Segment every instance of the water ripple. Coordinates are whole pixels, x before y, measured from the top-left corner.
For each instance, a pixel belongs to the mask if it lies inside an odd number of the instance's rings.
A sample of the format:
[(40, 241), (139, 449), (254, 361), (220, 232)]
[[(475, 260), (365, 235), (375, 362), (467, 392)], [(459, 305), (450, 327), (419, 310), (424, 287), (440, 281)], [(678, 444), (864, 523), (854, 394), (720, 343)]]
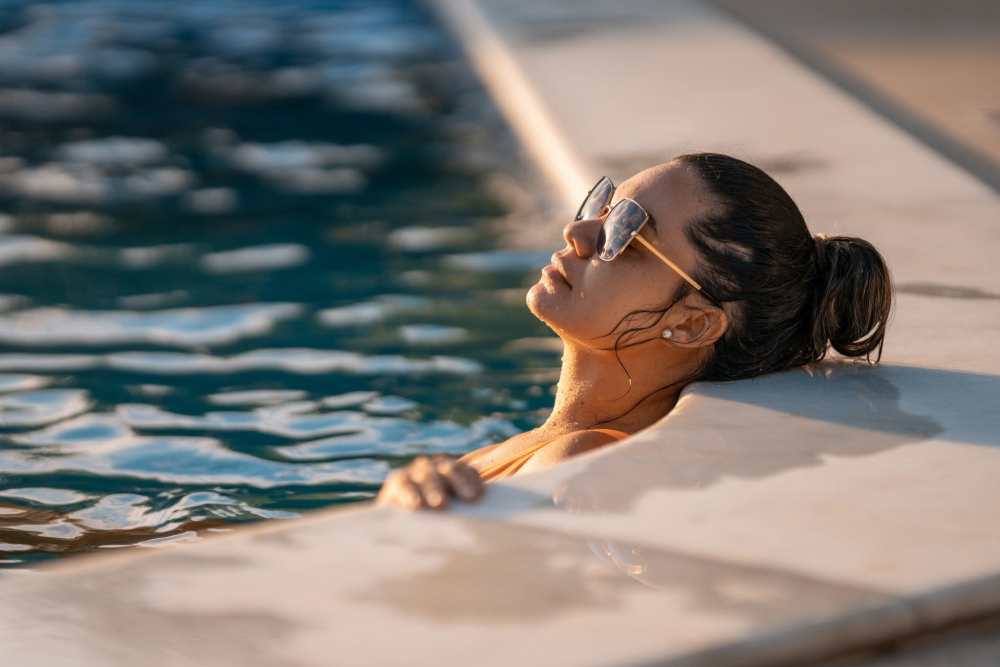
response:
[(78, 389), (43, 389), (0, 396), (0, 427), (28, 427), (46, 424), (73, 416), (89, 409), (91, 404), (87, 391)]
[(374, 324), (391, 317), (414, 313), (429, 309), (432, 303), (430, 299), (420, 296), (400, 294), (384, 294), (367, 301), (360, 302), (338, 307), (321, 310), (317, 315), (321, 323), (329, 327), (356, 327)]
[[(105, 355), (101, 361), (110, 367), (124, 370), (160, 374), (194, 374), (203, 373), (226, 374), (259, 370), (275, 370), (299, 374), (344, 373), (364, 375), (388, 375), (405, 376), (432, 373), (467, 375), (482, 372), (482, 365), (474, 360), (438, 355), (425, 359), (412, 358), (399, 355), (366, 355), (354, 352), (334, 350), (319, 350), (303, 348), (284, 348), (280, 349), (260, 349), (228, 357), (175, 352), (124, 352)], [(25, 368), (14, 362), (29, 361), (22, 357), (9, 362), (6, 355), (0, 355), (0, 368)]]
[(60, 448), (58, 454), (43, 455), (31, 450), (0, 450), (0, 466), (9, 474), (28, 474), (81, 473), (106, 477), (126, 476), (138, 480), (149, 480), (172, 485), (235, 485), (266, 489), (291, 485), (356, 484), (378, 484), (389, 470), (386, 462), (373, 459), (362, 459), (314, 464), (306, 466), (265, 459), (227, 449), (219, 439), (207, 437), (167, 436), (131, 436), (103, 444), (99, 447)]
[(170, 412), (153, 405), (135, 404), (117, 405), (116, 414), (127, 426), (143, 429), (175, 429), (209, 431), (249, 430), (293, 439), (356, 430), (369, 421), (361, 412), (340, 411), (323, 413), (299, 412), (304, 408), (311, 408), (315, 404), (307, 403), (303, 406), (292, 404), (292, 410), (284, 406), (259, 408), (251, 411), (227, 411), (209, 412), (202, 415), (186, 415)]
[(201, 268), (210, 273), (236, 273), (240, 272), (283, 269), (300, 266), (308, 261), (310, 254), (307, 248), (300, 244), (286, 244), (265, 245), (205, 254), (200, 259)]
[(47, 506), (65, 506), (77, 504), (92, 498), (93, 497), (73, 490), (55, 488), (39, 487), (31, 487), (27, 488), (13, 488), (0, 490), (0, 498)]
[(256, 304), (172, 309), (149, 311), (76, 311), (59, 308), (36, 308), (0, 316), (0, 341), (26, 346), (38, 346), (66, 344), (103, 345), (125, 343), (147, 343), (188, 347), (227, 344), (248, 337), (266, 334), (279, 321), (295, 317), (302, 312), (302, 307), (293, 303)]
[(261, 389), (257, 390), (231, 391), (217, 393), (206, 396), (206, 400), (217, 405), (269, 405), (288, 402), (304, 398), (307, 394), (301, 390), (287, 389)]
[(0, 3), (0, 347), (0, 568), (62, 555), (131, 545), (160, 548), (243, 522), (294, 517), (312, 508), (371, 499), (389, 470), (424, 452), (461, 454), (536, 425), (546, 405), (556, 357), (503, 344), (549, 334), (524, 308), (525, 281), (549, 255), (498, 246), (499, 233), (525, 200), (489, 184), (515, 181), (514, 142), (458, 52), (414, 2), (383, 0), (328, 3), (200, 2), (144, 3), (92, 0), (34, 6), (32, 0)]
[(16, 236), (0, 236), (0, 266), (18, 263), (37, 262), (51, 262), (64, 259), (75, 252), (71, 245), (27, 235), (18, 235)]
[(292, 460), (318, 460), (361, 455), (375, 447), (384, 454), (398, 456), (413, 456), (418, 454), (439, 453), (461, 454), (477, 446), (504, 439), (516, 434), (520, 431), (508, 421), (494, 418), (482, 418), (465, 427), (452, 422), (419, 423), (401, 419), (384, 418), (367, 421), (364, 427), (352, 433), (289, 445), (281, 448), (281, 455)]
[(14, 391), (21, 391), (35, 389), (45, 386), (50, 380), (43, 376), (23, 374), (0, 374), (0, 393), (4, 393)]

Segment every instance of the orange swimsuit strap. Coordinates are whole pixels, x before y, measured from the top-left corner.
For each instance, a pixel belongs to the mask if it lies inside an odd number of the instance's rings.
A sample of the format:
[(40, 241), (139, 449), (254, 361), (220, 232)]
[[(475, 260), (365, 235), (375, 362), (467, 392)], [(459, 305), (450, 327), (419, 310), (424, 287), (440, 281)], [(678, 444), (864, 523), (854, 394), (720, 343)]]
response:
[[(509, 460), (498, 463), (480, 470), (479, 473), (481, 478), (488, 481), (503, 475), (508, 472), (512, 474), (524, 464), (533, 455), (545, 446), (559, 437), (544, 441), (533, 446)], [(599, 432), (612, 437), (617, 441), (627, 437), (629, 433), (617, 429), (597, 428), (587, 430)]]

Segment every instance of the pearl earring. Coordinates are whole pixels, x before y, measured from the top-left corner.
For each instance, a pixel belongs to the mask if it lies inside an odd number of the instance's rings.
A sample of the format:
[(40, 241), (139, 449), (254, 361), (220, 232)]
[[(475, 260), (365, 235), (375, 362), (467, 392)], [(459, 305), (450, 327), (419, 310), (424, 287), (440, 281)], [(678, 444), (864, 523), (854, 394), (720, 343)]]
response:
[(672, 330), (668, 329), (664, 329), (661, 335), (662, 335), (663, 338), (668, 339), (672, 338), (673, 334)]

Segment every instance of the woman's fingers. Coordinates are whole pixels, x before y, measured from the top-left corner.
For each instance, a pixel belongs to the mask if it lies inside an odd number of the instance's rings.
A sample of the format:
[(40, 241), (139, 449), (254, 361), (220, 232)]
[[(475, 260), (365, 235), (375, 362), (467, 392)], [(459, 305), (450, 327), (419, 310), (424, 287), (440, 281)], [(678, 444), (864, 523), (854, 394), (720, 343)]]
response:
[(472, 467), (445, 456), (440, 455), (432, 459), (438, 473), (444, 478), (455, 495), (464, 500), (470, 501), (479, 498), (482, 494), (484, 485), (477, 471)]
[(446, 480), (447, 485), (454, 495), (464, 500), (470, 499), (473, 495), (473, 489), (468, 481), (457, 469), (457, 465), (455, 461), (451, 459), (438, 459), (434, 461), (436, 469), (441, 477)]
[(464, 477), (471, 490), (469, 497), (464, 499), (474, 501), (482, 497), (485, 491), (485, 483), (476, 469), (464, 464), (460, 464), (456, 470), (456, 474)]
[(419, 509), (426, 506), (426, 502), (422, 494), (419, 486), (408, 477), (403, 477), (398, 484), (396, 492), (396, 496), (401, 506), (408, 509)]
[(376, 504), (394, 505), (410, 509), (418, 509), (425, 504), (419, 488), (409, 477), (408, 473), (404, 468), (392, 472), (386, 479), (376, 499)]
[(434, 462), (426, 456), (421, 456), (414, 460), (410, 467), (410, 479), (420, 487), (420, 491), (427, 506), (434, 509), (440, 509), (445, 507), (449, 504), (448, 497), (449, 488), (445, 480), (437, 470)]
[(405, 468), (393, 471), (386, 479), (376, 499), (376, 504), (389, 504), (411, 509), (429, 508), (434, 509), (443, 509), (449, 506), (449, 495), (454, 495), (464, 500), (473, 501), (482, 496), (484, 489), (484, 483), (475, 469), (452, 458), (444, 455), (437, 455), (433, 457), (419, 456)]

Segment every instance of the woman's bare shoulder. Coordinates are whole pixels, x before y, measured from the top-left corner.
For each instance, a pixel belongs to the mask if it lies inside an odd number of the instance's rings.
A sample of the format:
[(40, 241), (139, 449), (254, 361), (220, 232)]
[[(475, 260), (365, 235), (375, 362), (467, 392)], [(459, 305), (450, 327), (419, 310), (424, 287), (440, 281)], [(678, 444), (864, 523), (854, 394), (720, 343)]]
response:
[(459, 458), (458, 461), (464, 463), (468, 463), (473, 460), (490, 452), (503, 443), (496, 443), (494, 444), (486, 445), (466, 453)]
[(520, 470), (524, 471), (549, 466), (581, 453), (602, 447), (622, 439), (629, 434), (624, 432), (616, 431), (612, 434), (603, 429), (586, 429), (565, 434), (557, 437), (550, 442), (530, 459)]
[(516, 456), (518, 452), (537, 444), (543, 439), (543, 434), (539, 433), (537, 428), (510, 437), (505, 440), (467, 452), (458, 460), (463, 463), (481, 462), (485, 458), (494, 452), (500, 457)]
[(472, 461), (477, 460), (491, 453), (495, 450), (500, 447), (514, 448), (537, 441), (538, 436), (534, 430), (520, 433), (500, 442), (483, 446), (465, 454), (457, 460), (466, 464)]

